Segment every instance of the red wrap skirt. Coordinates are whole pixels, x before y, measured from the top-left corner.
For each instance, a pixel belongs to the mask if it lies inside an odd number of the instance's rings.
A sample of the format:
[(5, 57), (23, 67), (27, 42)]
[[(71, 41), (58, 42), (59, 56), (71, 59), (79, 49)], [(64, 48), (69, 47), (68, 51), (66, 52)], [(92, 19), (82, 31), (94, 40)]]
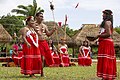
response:
[(61, 60), (62, 58), (61, 65), (63, 65), (64, 67), (68, 67), (70, 64), (69, 55), (67, 54), (61, 54)]
[(22, 54), (23, 56), (23, 51), (17, 51), (18, 55), (12, 54), (12, 58), (16, 66), (20, 66), (21, 64)]
[(100, 41), (99, 42), (98, 53), (98, 57), (97, 72), (97, 76), (102, 78), (105, 79), (111, 80), (115, 79), (116, 75), (116, 59), (114, 47), (113, 40), (111, 39), (105, 39)]
[(42, 65), (41, 56), (40, 52), (39, 47), (36, 47), (29, 38), (27, 38), (28, 42), (32, 45), (31, 46), (29, 49), (28, 47), (24, 42), (23, 47), (23, 55), (21, 61), (21, 73), (26, 75), (29, 74), (29, 75), (34, 74), (40, 74), (41, 73)]
[(53, 58), (52, 57), (50, 49), (46, 40), (41, 40), (43, 41), (39, 40), (39, 48), (42, 56), (46, 57), (45, 58), (46, 63), (48, 66), (53, 64), (54, 62)]
[(83, 57), (79, 55), (78, 56), (78, 65), (83, 66), (91, 66), (92, 62), (92, 59), (89, 57)]

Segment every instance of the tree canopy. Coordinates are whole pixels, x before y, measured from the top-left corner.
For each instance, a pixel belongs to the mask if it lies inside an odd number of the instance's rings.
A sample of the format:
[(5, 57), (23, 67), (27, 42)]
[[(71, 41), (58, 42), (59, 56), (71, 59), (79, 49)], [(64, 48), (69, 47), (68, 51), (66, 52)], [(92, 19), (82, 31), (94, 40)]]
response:
[(79, 30), (74, 30), (69, 28), (69, 26), (66, 26), (66, 34), (70, 36), (71, 37), (75, 35)]
[(9, 35), (13, 35), (13, 33), (18, 33), (19, 29), (24, 26), (22, 20), (19, 20), (21, 19), (13, 15), (8, 14), (7, 16), (2, 16), (0, 20), (0, 25), (1, 23), (8, 32), (9, 33), (11, 34)]
[(44, 12), (43, 8), (42, 10), (41, 7), (38, 7), (37, 4), (36, 0), (33, 0), (33, 5), (23, 6), (25, 5), (19, 5), (18, 6), (17, 5), (18, 9), (14, 9), (10, 12), (16, 12), (17, 14), (21, 14), (25, 16), (25, 17), (30, 16), (36, 16), (34, 15), (38, 12)]
[(115, 27), (115, 31), (119, 33), (120, 35), (120, 26), (116, 26), (118, 27)]

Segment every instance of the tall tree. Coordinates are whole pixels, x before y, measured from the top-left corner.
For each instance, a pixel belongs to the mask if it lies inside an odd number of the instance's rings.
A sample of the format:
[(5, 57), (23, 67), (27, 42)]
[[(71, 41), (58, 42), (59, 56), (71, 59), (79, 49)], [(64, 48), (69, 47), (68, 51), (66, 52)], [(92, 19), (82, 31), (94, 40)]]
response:
[(14, 9), (10, 12), (16, 12), (17, 14), (21, 14), (25, 16), (25, 17), (30, 16), (36, 16), (34, 15), (38, 12), (44, 12), (43, 8), (42, 10), (41, 7), (37, 7), (37, 3), (36, 0), (33, 0), (33, 5), (23, 6), (25, 5), (20, 5), (16, 6), (18, 7), (18, 9)]
[(118, 27), (115, 27), (115, 31), (119, 33), (120, 35), (120, 26), (116, 26)]
[(7, 14), (7, 16), (2, 16), (0, 20), (0, 25), (1, 23), (8, 32), (9, 33), (11, 34), (9, 35), (13, 35), (14, 32), (18, 34), (18, 32), (20, 29), (21, 28), (24, 26), (22, 20), (21, 20), (17, 17), (13, 15)]
[(71, 37), (75, 35), (79, 30), (75, 30), (71, 29), (70, 28), (68, 24), (66, 27), (66, 34), (70, 36)]

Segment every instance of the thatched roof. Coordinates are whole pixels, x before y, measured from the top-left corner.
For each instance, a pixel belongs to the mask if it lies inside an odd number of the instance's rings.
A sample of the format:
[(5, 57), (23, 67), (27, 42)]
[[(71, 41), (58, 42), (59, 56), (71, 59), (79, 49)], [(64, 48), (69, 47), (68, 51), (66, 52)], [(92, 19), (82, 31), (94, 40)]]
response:
[(113, 36), (112, 37), (114, 41), (115, 46), (120, 46), (120, 34), (118, 34), (114, 29), (113, 34)]
[[(88, 40), (86, 38), (86, 36), (97, 36), (99, 33), (99, 26), (98, 26), (95, 24), (83, 24), (83, 25), (79, 32), (74, 36), (72, 38), (77, 45), (81, 45), (84, 40)], [(113, 34), (113, 38), (115, 46), (120, 45), (120, 34), (118, 34), (114, 29)], [(95, 44), (96, 41), (92, 42), (94, 41), (89, 41), (91, 45), (96, 45), (96, 42)]]
[(91, 36), (96, 35), (97, 35), (99, 30), (98, 27), (97, 28), (95, 24), (83, 24), (81, 29), (79, 30), (77, 34), (72, 37), (72, 38), (77, 45), (81, 45), (84, 40), (87, 40), (86, 37), (87, 36), (93, 35)]
[[(60, 42), (61, 37), (64, 37), (65, 35), (65, 31), (60, 27), (58, 27), (57, 23), (51, 21), (49, 22), (44, 22), (48, 27), (49, 30), (52, 30), (54, 25), (55, 24), (58, 28), (57, 32), (58, 34), (56, 36), (56, 32), (51, 35), (50, 38), (55, 42), (57, 42), (57, 37)], [(67, 43), (71, 43), (72, 41), (72, 40), (66, 33), (66, 39)]]
[(0, 23), (0, 42), (8, 42), (12, 41), (12, 37), (11, 36), (4, 28)]

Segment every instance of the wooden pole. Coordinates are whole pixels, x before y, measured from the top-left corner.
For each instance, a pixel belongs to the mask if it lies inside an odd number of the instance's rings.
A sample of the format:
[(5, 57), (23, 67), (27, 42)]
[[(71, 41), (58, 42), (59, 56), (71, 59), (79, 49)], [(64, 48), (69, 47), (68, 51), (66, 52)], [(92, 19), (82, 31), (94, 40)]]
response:
[[(54, 10), (54, 5), (52, 4), (53, 0), (52, 1), (51, 3), (49, 0), (50, 4), (50, 8), (52, 12), (54, 24), (54, 26), (56, 26), (55, 21)], [(58, 27), (54, 27), (57, 29), (56, 32), (56, 36), (57, 42), (59, 45), (58, 34), (58, 29), (56, 28)]]
[(57, 30), (56, 29), (56, 34), (57, 44), (59, 44), (58, 35), (58, 29), (55, 23), (54, 11), (52, 9), (52, 13), (54, 22), (54, 26), (56, 26)]
[(66, 25), (65, 23), (64, 30), (65, 32), (64, 37), (66, 40)]
[(66, 31), (67, 19), (67, 15), (65, 15), (65, 21), (64, 30), (65, 32), (64, 37), (66, 40)]

